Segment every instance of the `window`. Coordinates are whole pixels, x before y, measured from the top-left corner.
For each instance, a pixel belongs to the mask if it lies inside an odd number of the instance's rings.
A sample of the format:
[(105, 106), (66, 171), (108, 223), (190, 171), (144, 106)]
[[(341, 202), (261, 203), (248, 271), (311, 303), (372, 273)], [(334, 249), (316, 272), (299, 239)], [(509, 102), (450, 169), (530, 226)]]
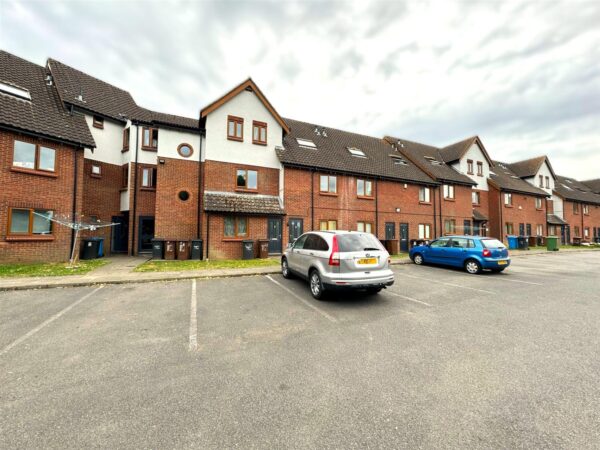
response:
[(542, 209), (542, 198), (536, 197), (535, 200), (535, 205), (536, 209)]
[(418, 227), (418, 235), (419, 239), (430, 239), (431, 237), (431, 225), (429, 224), (419, 224)]
[(504, 196), (504, 204), (507, 206), (512, 206), (513, 202), (513, 200), (512, 193), (505, 193)]
[(154, 128), (144, 127), (143, 129), (142, 144), (142, 149), (149, 150), (153, 151), (157, 149), (158, 145), (158, 129)]
[(179, 155), (185, 158), (189, 158), (193, 153), (193, 149), (191, 145), (184, 143), (183, 143), (178, 146), (177, 150)]
[(426, 187), (421, 187), (419, 190), (419, 201), (425, 203), (429, 203), (430, 201), (430, 188)]
[(536, 227), (536, 235), (538, 236), (542, 236), (543, 234), (543, 226), (542, 224), (538, 224)]
[(228, 216), (224, 218), (224, 237), (229, 238), (234, 238), (245, 237), (247, 234), (247, 217), (238, 217)]
[(156, 168), (150, 168), (146, 167), (141, 169), (142, 171), (141, 182), (141, 186), (145, 188), (150, 188), (152, 189), (156, 187)]
[(357, 231), (361, 232), (372, 233), (372, 224), (368, 222), (364, 222), (360, 221), (361, 222), (357, 222)]
[(347, 148), (351, 155), (357, 157), (366, 158), (366, 157), (365, 153), (361, 150), (357, 148), (351, 147), (347, 147)]
[(580, 228), (579, 226), (575, 226), (574, 229), (574, 236), (576, 237), (580, 237)]
[(583, 214), (585, 215), (589, 215), (589, 205), (585, 204), (583, 205), (582, 206)]
[(335, 176), (321, 175), (320, 178), (320, 192), (322, 193), (337, 194), (337, 179)]
[(315, 234), (308, 234), (306, 240), (303, 245), (303, 249), (309, 250), (322, 251), (326, 251), (330, 249), (326, 241), (321, 237)]
[(548, 190), (550, 187), (550, 180), (548, 176), (546, 176), (545, 179), (545, 186)]
[(93, 118), (93, 127), (101, 129), (105, 128), (104, 127), (104, 120), (102, 117), (94, 115)]
[(478, 191), (472, 191), (472, 204), (475, 205), (479, 205), (480, 203), (480, 192)]
[(21, 141), (15, 140), (14, 145), (13, 161), (12, 165), (16, 168), (51, 172), (55, 172), (55, 150), (53, 149), (38, 145)]
[(467, 160), (467, 173), (472, 175), (473, 173), (474, 175), (474, 169), (473, 160)]
[(251, 170), (238, 169), (236, 176), (236, 187), (240, 189), (257, 190), (257, 171)]
[(579, 214), (579, 204), (577, 203), (573, 203), (573, 214)]
[(181, 191), (178, 193), (178, 197), (181, 201), (185, 201), (184, 202), (188, 200), (190, 196), (189, 192), (184, 190), (185, 191)]
[(470, 240), (472, 243), (472, 240), (464, 238), (452, 238), (451, 243), (451, 247), (456, 248), (466, 248), (470, 247)]
[(243, 141), (243, 122), (244, 122), (243, 118), (232, 116), (228, 116), (227, 134), (227, 138), (230, 140)]
[(483, 163), (479, 161), (477, 163), (477, 175), (479, 176), (483, 176)]
[(129, 172), (129, 165), (127, 164), (123, 166), (122, 167), (122, 186), (123, 188), (127, 188), (129, 183), (128, 184)]
[(589, 227), (585, 227), (584, 230), (584, 235), (583, 237), (587, 239), (590, 237), (590, 229)]
[(539, 175), (539, 187), (542, 188), (544, 187), (544, 179), (543, 175)]
[(373, 196), (372, 189), (372, 181), (360, 179), (357, 179), (357, 195), (361, 197), (371, 197)]
[(436, 248), (447, 247), (450, 240), (449, 238), (441, 238), (431, 243), (431, 247), (434, 248)]
[(263, 122), (253, 121), (253, 144), (263, 145), (267, 145), (267, 124)]
[(312, 140), (297, 138), (296, 139), (296, 140), (299, 146), (307, 148), (311, 148), (316, 149), (316, 146)]
[(443, 185), (444, 198), (447, 199), (453, 199), (455, 198), (454, 187), (453, 185)]
[(101, 176), (101, 166), (97, 165), (92, 165), (91, 168), (91, 175), (94, 177), (100, 178)]
[(444, 224), (445, 235), (446, 234), (453, 234), (455, 233), (456, 225), (455, 219), (445, 219)]
[(122, 151), (124, 152), (129, 150), (130, 132), (130, 128), (128, 127), (123, 130), (123, 144)]
[(505, 225), (505, 231), (507, 235), (513, 235), (514, 233), (514, 227), (513, 223), (511, 223), (507, 222)]
[(53, 217), (53, 211), (47, 210), (26, 209), (16, 208), (11, 208), (9, 211), (9, 235), (26, 236), (31, 236), (48, 235), (52, 234), (52, 223), (50, 219)]
[(320, 230), (323, 231), (330, 231), (337, 230), (337, 221), (335, 220), (321, 220), (320, 223)]
[(0, 82), (0, 92), (14, 96), (23, 99), (31, 101), (31, 97), (29, 91), (26, 89), (10, 84), (4, 82)]

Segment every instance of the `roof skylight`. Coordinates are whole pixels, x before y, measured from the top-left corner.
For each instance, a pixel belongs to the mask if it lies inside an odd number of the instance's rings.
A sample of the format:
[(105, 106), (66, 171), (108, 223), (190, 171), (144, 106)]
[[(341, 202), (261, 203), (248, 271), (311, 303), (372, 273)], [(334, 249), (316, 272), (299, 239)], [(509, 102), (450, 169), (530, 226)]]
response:
[(302, 147), (315, 149), (317, 148), (314, 142), (311, 140), (299, 138), (296, 138), (298, 145)]
[(358, 157), (366, 158), (366, 157), (365, 153), (361, 150), (357, 148), (353, 147), (347, 147), (348, 150), (353, 156)]
[(0, 92), (14, 96), (23, 99), (31, 101), (31, 97), (29, 92), (27, 89), (21, 88), (17, 86), (0, 81)]
[(408, 165), (407, 161), (402, 158), (402, 157), (395, 155), (390, 155), (395, 165)]

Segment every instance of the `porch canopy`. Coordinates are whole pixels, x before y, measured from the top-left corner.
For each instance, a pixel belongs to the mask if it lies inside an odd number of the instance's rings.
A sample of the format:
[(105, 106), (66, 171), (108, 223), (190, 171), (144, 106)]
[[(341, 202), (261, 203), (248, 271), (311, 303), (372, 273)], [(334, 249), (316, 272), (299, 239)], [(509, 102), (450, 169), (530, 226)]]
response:
[(568, 223), (558, 216), (554, 214), (548, 214), (547, 217), (547, 223), (551, 225), (567, 225)]
[(261, 215), (284, 215), (285, 213), (280, 201), (279, 197), (259, 194), (246, 194), (226, 192), (206, 191), (204, 194), (204, 210), (208, 212), (220, 212)]

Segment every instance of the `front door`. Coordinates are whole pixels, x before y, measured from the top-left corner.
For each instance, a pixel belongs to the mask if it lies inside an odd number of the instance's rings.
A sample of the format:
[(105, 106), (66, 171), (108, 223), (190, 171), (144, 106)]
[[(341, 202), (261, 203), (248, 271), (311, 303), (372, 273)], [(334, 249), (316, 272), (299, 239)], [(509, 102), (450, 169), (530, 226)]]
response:
[(569, 226), (568, 224), (563, 226), (563, 244), (567, 244), (567, 245), (571, 243), (571, 239), (570, 224)]
[(111, 227), (111, 251), (114, 253), (123, 253), (127, 252), (128, 244), (128, 217), (124, 216), (113, 216), (111, 220), (112, 222), (118, 224)]
[(155, 220), (154, 217), (146, 216), (139, 216), (138, 241), (138, 251), (143, 252), (152, 251), (152, 240), (154, 237)]
[(479, 236), (480, 234), (480, 222), (474, 221), (473, 224), (473, 235), (475, 236)]
[(300, 219), (296, 218), (294, 219), (290, 219), (288, 223), (289, 229), (289, 243), (293, 243), (297, 238), (303, 234), (303, 219)]
[(464, 220), (463, 224), (464, 230), (464, 234), (466, 235), (470, 235), (471, 233), (471, 221), (469, 220)]
[(270, 254), (277, 254), (281, 253), (282, 249), (282, 218), (268, 218), (268, 229), (269, 251)]
[(409, 242), (408, 238), (409, 234), (409, 227), (408, 223), (400, 223), (399, 233), (400, 241), (400, 251), (403, 252), (408, 252), (409, 250)]
[(530, 224), (526, 224), (526, 236), (531, 236), (532, 234), (532, 225)]
[(386, 222), (385, 225), (385, 240), (391, 240), (395, 239), (395, 223), (393, 222)]
[(525, 227), (524, 223), (520, 223), (519, 226), (519, 236), (524, 236), (525, 234)]

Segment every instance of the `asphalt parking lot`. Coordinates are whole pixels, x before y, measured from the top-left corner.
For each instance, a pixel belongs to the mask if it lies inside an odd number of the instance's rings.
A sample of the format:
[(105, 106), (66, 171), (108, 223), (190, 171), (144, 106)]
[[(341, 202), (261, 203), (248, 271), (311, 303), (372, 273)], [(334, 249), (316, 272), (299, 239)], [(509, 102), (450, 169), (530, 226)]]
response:
[(533, 255), (516, 259), (506, 273), (472, 276), (456, 270), (408, 265), (395, 267), (396, 284), (378, 295), (342, 294), (323, 302), (313, 300), (304, 282), (282, 279), (281, 275), (0, 293), (0, 448), (170, 447), (233, 448), (465, 448), (597, 448), (600, 438), (600, 288), (600, 252)]

